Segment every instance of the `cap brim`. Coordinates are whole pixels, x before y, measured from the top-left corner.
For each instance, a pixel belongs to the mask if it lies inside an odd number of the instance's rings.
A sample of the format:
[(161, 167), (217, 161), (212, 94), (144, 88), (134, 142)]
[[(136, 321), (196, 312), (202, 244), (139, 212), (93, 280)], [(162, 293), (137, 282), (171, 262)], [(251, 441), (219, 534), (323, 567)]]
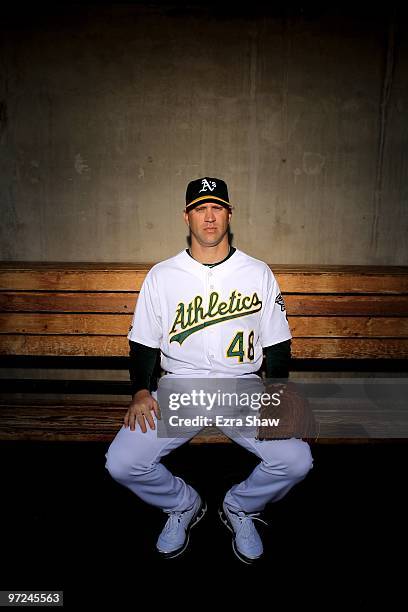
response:
[(188, 211), (203, 203), (207, 202), (211, 202), (218, 203), (222, 205), (227, 208), (232, 209), (231, 203), (223, 199), (216, 196), (206, 195), (207, 196), (202, 196), (194, 200), (187, 205), (186, 204), (185, 210)]

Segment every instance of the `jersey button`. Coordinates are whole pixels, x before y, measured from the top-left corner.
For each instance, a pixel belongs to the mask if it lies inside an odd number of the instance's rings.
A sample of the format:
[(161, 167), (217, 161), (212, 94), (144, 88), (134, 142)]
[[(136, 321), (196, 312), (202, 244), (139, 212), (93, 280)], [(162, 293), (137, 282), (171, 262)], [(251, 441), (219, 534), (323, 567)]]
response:
[(212, 285), (210, 285), (209, 289), (212, 291), (214, 288), (214, 286)]

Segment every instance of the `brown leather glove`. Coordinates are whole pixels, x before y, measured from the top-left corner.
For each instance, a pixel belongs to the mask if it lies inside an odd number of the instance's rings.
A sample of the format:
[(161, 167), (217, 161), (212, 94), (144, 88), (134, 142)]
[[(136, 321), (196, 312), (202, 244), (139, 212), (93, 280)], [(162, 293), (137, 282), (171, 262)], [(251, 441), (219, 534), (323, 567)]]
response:
[[(303, 397), (300, 391), (300, 387), (294, 383), (290, 382), (284, 383), (270, 383), (265, 385), (265, 393), (272, 395), (280, 400), (279, 405), (271, 405), (261, 406), (257, 417), (262, 421), (257, 430), (257, 439), (262, 440), (268, 440), (289, 439), (293, 437), (302, 439), (308, 442), (315, 440), (317, 436), (317, 424), (307, 398)], [(279, 420), (279, 424), (275, 425), (265, 422), (272, 419)]]

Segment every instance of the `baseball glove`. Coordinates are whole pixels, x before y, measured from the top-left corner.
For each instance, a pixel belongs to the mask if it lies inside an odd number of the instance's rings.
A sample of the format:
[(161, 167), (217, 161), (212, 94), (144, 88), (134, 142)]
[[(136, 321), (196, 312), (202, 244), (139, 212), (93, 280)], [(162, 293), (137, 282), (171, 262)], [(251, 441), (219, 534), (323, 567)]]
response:
[(318, 427), (308, 401), (306, 397), (301, 394), (299, 386), (291, 382), (284, 383), (270, 383), (265, 385), (265, 393), (278, 399), (275, 403), (279, 400), (279, 405), (264, 405), (260, 408), (258, 416), (260, 423), (257, 430), (257, 439), (262, 440), (269, 440), (288, 439), (293, 437), (302, 439), (309, 442), (316, 439)]

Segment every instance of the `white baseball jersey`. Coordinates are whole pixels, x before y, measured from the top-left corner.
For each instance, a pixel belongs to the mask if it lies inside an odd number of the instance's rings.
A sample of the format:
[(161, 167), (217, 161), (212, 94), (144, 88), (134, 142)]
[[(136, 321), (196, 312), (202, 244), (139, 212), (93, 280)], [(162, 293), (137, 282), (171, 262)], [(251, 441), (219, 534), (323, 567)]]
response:
[(286, 316), (285, 308), (278, 284), (269, 267), (263, 262), (245, 254), (237, 249), (227, 260), (213, 267), (206, 266), (193, 259), (185, 250), (173, 257), (157, 264), (149, 271), (142, 286), (127, 339), (161, 350), (161, 367), (167, 372), (186, 377), (214, 375), (237, 376), (256, 372), (261, 368), (264, 347), (290, 339), (291, 335)]

